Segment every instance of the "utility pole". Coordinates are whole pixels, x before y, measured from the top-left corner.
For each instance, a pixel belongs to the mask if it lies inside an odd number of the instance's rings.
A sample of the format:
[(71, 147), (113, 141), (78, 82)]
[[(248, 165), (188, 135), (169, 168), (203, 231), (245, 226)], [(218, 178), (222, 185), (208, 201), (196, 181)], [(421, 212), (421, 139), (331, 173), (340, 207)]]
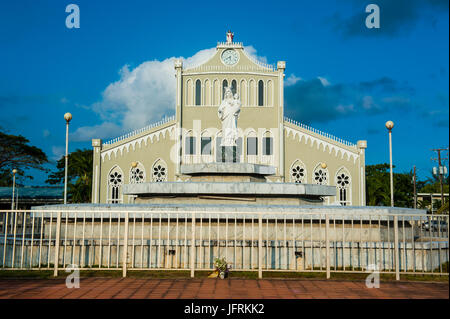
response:
[(444, 200), (443, 183), (443, 179), (444, 169), (442, 163), (442, 161), (448, 160), (448, 157), (444, 158), (442, 158), (441, 153), (443, 151), (447, 151), (449, 150), (448, 146), (447, 148), (441, 148), (433, 149), (431, 150), (437, 152), (438, 156), (437, 158), (432, 158), (433, 161), (437, 161), (439, 166), (438, 169), (440, 183), (441, 201), (441, 206), (444, 205)]
[(417, 209), (417, 199), (416, 182), (416, 166), (414, 165), (413, 173), (413, 177), (414, 193), (414, 209)]

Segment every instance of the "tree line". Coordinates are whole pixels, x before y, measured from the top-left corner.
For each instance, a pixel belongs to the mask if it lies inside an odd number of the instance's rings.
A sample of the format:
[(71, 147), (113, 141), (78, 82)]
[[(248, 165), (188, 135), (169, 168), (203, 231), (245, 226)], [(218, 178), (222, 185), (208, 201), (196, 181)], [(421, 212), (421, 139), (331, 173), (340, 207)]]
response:
[[(0, 186), (10, 187), (12, 183), (12, 169), (17, 169), (17, 175), (21, 177), (21, 181), (34, 179), (27, 172), (31, 169), (41, 170), (49, 174), (46, 183), (52, 185), (63, 185), (64, 180), (65, 159), (63, 155), (57, 162), (54, 170), (48, 170), (45, 166), (49, 161), (46, 154), (39, 148), (28, 144), (29, 140), (20, 135), (16, 136), (0, 131)], [(68, 197), (70, 203), (87, 203), (91, 202), (93, 152), (89, 149), (77, 149), (69, 154), (68, 167)], [(390, 185), (389, 164), (366, 165), (366, 203), (370, 206), (390, 206)], [(394, 193), (395, 207), (414, 207), (414, 195), (413, 172), (399, 173), (394, 171)], [(439, 179), (430, 172), (430, 177), (424, 180), (416, 182), (417, 193), (440, 193)], [(419, 208), (426, 208), (431, 204), (428, 198), (417, 203)], [(449, 176), (445, 178), (444, 193), (449, 193)], [(448, 213), (448, 200), (445, 204)], [(439, 201), (436, 206), (441, 206)]]

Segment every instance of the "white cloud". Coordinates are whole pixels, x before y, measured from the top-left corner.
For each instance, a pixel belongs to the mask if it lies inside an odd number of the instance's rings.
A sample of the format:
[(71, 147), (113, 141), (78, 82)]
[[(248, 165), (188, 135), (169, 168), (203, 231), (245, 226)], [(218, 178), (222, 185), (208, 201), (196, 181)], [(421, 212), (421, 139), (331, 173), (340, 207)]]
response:
[(364, 109), (369, 110), (374, 108), (375, 107), (376, 107), (372, 96), (364, 96), (363, 98), (363, 102), (362, 104)]
[(46, 138), (50, 136), (50, 131), (48, 129), (44, 129), (43, 132), (43, 137)]
[(257, 54), (257, 50), (252, 46), (244, 46), (244, 49), (247, 54), (251, 57), (263, 63), (268, 63), (267, 61), (267, 57), (263, 56), (258, 56)]
[[(176, 85), (174, 63), (176, 56), (160, 61), (156, 60), (144, 62), (132, 70), (128, 65), (123, 66), (119, 72), (120, 79), (108, 85), (102, 93), (102, 100), (93, 104), (89, 108), (98, 114), (104, 122), (99, 125), (79, 128), (70, 137), (75, 141), (85, 141), (94, 138), (108, 138), (116, 136), (124, 131), (128, 131), (142, 127), (160, 120), (165, 116), (172, 115), (175, 110)], [(181, 57), (185, 66), (202, 64), (211, 58), (216, 51), (216, 47), (199, 51), (191, 57), (185, 58)], [(266, 58), (257, 56), (256, 51), (251, 45), (244, 48), (247, 53), (262, 62), (266, 62)]]
[(319, 79), (323, 86), (329, 86), (330, 84), (330, 83), (326, 78), (318, 76), (317, 78)]
[(52, 153), (51, 160), (57, 161), (58, 160), (65, 154), (65, 147), (63, 146), (52, 146)]
[(338, 113), (345, 114), (356, 111), (353, 104), (346, 105), (340, 104), (335, 108)]
[(96, 138), (104, 139), (112, 136), (116, 136), (120, 135), (123, 131), (121, 127), (114, 123), (110, 122), (105, 122), (101, 124), (94, 126), (89, 126), (79, 127), (75, 132), (70, 134), (71, 141), (87, 141)]
[(287, 86), (291, 86), (296, 84), (297, 82), (302, 80), (302, 78), (300, 77), (298, 77), (293, 74), (292, 74), (284, 81), (284, 85)]

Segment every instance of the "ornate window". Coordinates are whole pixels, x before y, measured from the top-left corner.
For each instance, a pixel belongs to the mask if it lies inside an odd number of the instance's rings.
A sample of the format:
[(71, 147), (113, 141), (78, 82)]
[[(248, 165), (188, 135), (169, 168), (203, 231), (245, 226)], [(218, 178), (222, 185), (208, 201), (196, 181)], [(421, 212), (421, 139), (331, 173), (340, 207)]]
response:
[(167, 165), (161, 160), (157, 160), (154, 164), (152, 168), (152, 181), (155, 182), (162, 182), (167, 181), (167, 173), (168, 175)]
[(306, 169), (304, 165), (300, 160), (295, 160), (290, 169), (290, 176), (291, 182), (298, 183), (305, 183), (307, 179), (306, 178)]
[(270, 132), (266, 132), (263, 137), (262, 140), (262, 154), (265, 155), (273, 155), (273, 137), (271, 133)]
[(336, 175), (335, 180), (338, 191), (338, 199), (339, 203), (343, 206), (351, 205), (351, 179), (350, 175), (347, 170), (348, 169), (342, 168)]
[(314, 170), (313, 176), (312, 176), (314, 185), (315, 184), (324, 185), (328, 185), (329, 174), (327, 168), (323, 168), (319, 163)]
[(225, 78), (225, 80), (223, 80), (222, 85), (222, 99), (223, 99), (225, 94), (225, 90), (228, 86), (228, 82)]
[(233, 95), (234, 97), (234, 95), (237, 91), (237, 84), (236, 80), (232, 80), (231, 84), (231, 88)]
[(258, 83), (258, 106), (263, 106), (264, 104), (264, 82), (261, 80), (259, 80)]
[(134, 168), (131, 168), (130, 173), (130, 182), (131, 184), (136, 183), (143, 183), (145, 180), (145, 170), (144, 166), (140, 163), (138, 161), (138, 165)]
[(123, 173), (120, 167), (116, 166), (109, 172), (107, 181), (108, 183), (108, 197), (107, 202), (112, 203), (121, 203), (123, 199), (122, 193), (123, 177)]
[(195, 89), (195, 105), (199, 106), (200, 104), (201, 106), (201, 82), (200, 80), (196, 80)]

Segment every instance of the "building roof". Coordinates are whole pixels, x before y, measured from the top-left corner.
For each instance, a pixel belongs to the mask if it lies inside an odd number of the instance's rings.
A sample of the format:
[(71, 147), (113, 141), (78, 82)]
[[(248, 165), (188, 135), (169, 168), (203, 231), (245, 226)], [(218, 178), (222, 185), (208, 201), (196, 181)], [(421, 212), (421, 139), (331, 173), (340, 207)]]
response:
[[(27, 186), (23, 187), (16, 187), (15, 192), (16, 197), (18, 192), (19, 199), (59, 199), (63, 197), (63, 193), (64, 189), (63, 187), (33, 187)], [(11, 199), (12, 195), (12, 187), (0, 187), (0, 199)]]

